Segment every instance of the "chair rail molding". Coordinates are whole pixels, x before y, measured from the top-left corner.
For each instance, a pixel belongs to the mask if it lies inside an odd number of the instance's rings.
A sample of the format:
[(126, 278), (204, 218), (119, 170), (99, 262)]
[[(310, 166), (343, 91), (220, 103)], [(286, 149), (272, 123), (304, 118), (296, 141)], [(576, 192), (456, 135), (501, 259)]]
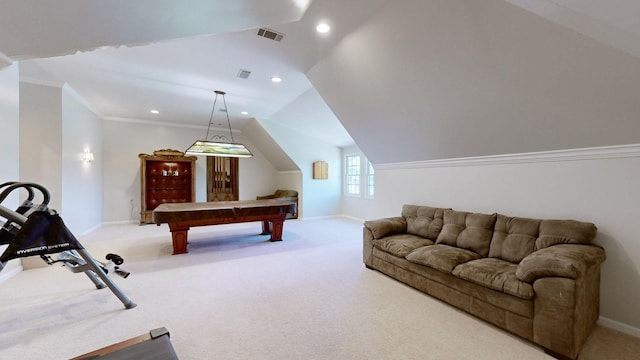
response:
[(640, 157), (640, 144), (631, 144), (629, 145), (623, 145), (574, 149), (547, 151), (526, 153), (484, 156), (408, 162), (394, 163), (374, 164), (374, 169), (379, 170), (409, 169), (422, 168), (454, 167), (511, 164), (537, 163), (548, 162), (575, 161), (590, 160)]

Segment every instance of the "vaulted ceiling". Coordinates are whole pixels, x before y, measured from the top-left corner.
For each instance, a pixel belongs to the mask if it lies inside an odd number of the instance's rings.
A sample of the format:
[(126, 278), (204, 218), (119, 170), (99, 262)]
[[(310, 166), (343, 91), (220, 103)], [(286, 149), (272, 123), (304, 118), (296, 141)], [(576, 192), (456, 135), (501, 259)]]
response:
[[(341, 147), (356, 142), (374, 164), (622, 144), (637, 142), (640, 84), (640, 3), (632, 0), (482, 0), (387, 1), (383, 0), (218, 0), (150, 1), (105, 0), (96, 2), (72, 0), (47, 1), (7, 0), (0, 11), (0, 66), (19, 61), (23, 80), (56, 84), (67, 83), (105, 117), (206, 126), (213, 99), (212, 90), (225, 90), (233, 127), (241, 128), (252, 118), (273, 120)], [(255, 35), (262, 26), (285, 35), (280, 43)], [(323, 20), (333, 27), (329, 34), (318, 34), (313, 28)], [(236, 77), (240, 69), (252, 71), (248, 79)], [(276, 85), (270, 77), (279, 76), (284, 80)], [(150, 109), (160, 110), (160, 115), (149, 114)]]
[[(107, 0), (94, 2), (66, 0), (51, 2), (18, 0), (4, 2), (0, 14), (0, 50), (6, 61), (19, 61), (22, 80), (49, 84), (68, 84), (106, 118), (127, 119), (206, 126), (211, 110), (215, 90), (224, 90), (233, 128), (242, 129), (251, 118), (267, 119), (290, 104), (305, 108), (327, 108), (313, 88), (304, 73), (330, 51), (342, 38), (370, 16), (384, 0), (357, 0), (345, 2), (338, 0), (246, 0), (226, 1), (218, 0), (148, 1)], [(280, 120), (287, 125), (339, 146), (352, 144), (353, 140), (331, 112), (321, 111)], [(258, 28), (268, 28), (284, 35), (280, 42), (257, 36)], [(329, 34), (318, 34), (314, 28), (321, 22), (326, 22), (333, 26)], [(246, 80), (236, 77), (241, 69), (252, 72)], [(277, 75), (284, 80), (277, 85), (270, 80)], [(150, 114), (152, 108), (160, 111), (158, 115)], [(317, 95), (309, 99), (308, 93)]]

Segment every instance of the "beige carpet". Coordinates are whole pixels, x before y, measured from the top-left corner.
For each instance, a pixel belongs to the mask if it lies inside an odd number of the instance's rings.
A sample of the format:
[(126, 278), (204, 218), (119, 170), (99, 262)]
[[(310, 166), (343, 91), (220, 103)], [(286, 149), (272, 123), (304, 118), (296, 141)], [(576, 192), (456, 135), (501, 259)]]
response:
[[(132, 273), (128, 279), (113, 277), (121, 288), (138, 306), (127, 311), (108, 289), (96, 290), (84, 274), (74, 274), (59, 265), (25, 271), (0, 284), (0, 359), (65, 359), (143, 334), (154, 328), (165, 327), (170, 331), (172, 344), (180, 359), (551, 359), (537, 347), (376, 272), (364, 268), (361, 258), (362, 240), (361, 224), (343, 219), (286, 221), (282, 242), (268, 243), (268, 236), (259, 236), (260, 223), (193, 228), (190, 232), (189, 254), (172, 256), (167, 226), (109, 225), (79, 239), (94, 257), (101, 259), (110, 251), (125, 257), (124, 268)], [(638, 359), (640, 340), (599, 327), (585, 347), (580, 359)]]

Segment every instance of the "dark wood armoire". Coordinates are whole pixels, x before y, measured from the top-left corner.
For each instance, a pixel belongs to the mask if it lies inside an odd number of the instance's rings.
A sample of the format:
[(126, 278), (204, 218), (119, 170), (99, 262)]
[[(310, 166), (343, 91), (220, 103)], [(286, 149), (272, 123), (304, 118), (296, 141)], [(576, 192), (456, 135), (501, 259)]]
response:
[(195, 202), (195, 161), (198, 159), (194, 156), (185, 156), (183, 152), (169, 149), (155, 150), (152, 155), (146, 154), (139, 154), (140, 161), (141, 195), (140, 224), (152, 223), (152, 211), (159, 205), (163, 203)]

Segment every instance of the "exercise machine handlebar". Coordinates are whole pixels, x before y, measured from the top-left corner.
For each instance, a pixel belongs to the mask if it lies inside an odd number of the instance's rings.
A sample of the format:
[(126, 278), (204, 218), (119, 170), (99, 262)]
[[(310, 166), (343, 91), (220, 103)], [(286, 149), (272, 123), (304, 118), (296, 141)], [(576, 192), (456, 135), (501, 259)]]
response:
[(28, 194), (27, 201), (32, 201), (34, 197), (34, 193), (33, 189), (37, 189), (42, 195), (43, 199), (41, 204), (45, 206), (49, 204), (50, 198), (50, 194), (48, 190), (43, 186), (39, 184), (27, 182), (8, 182), (0, 185), (0, 189), (6, 187), (0, 194), (0, 203), (2, 203), (11, 192), (19, 188), (23, 188), (27, 190)]

